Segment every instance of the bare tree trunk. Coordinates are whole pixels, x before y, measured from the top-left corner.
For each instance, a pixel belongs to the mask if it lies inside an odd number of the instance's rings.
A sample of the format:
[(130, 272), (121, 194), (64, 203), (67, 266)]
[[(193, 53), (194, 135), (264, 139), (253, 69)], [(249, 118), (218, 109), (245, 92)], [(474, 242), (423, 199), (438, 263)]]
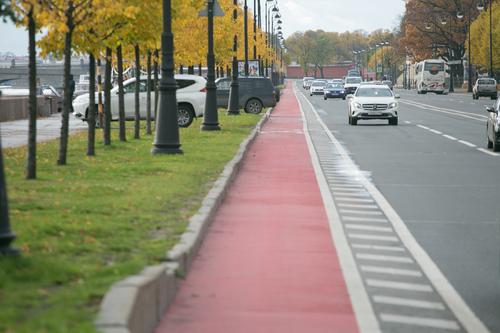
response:
[(97, 127), (101, 127), (104, 122), (104, 118), (103, 114), (104, 112), (103, 107), (102, 80), (101, 65), (101, 61), (100, 57), (97, 61), (97, 79), (98, 89), (97, 87), (98, 93), (98, 116), (97, 121), (98, 125), (96, 124)]
[(154, 104), (155, 102), (154, 111), (154, 117), (156, 123), (159, 100), (159, 62), (158, 64), (159, 56), (159, 51), (157, 48), (155, 51), (154, 72), (154, 83), (155, 95), (155, 99)]
[(28, 15), (29, 46), (29, 120), (28, 149), (26, 175), (26, 179), (36, 179), (36, 153), (37, 145), (36, 141), (37, 129), (37, 89), (36, 85), (37, 81), (36, 56), (36, 40), (35, 42), (36, 34), (36, 30), (35, 21), (33, 15), (33, 9), (31, 9)]
[(199, 69), (199, 76), (202, 76), (203, 74), (202, 69), (202, 65), (200, 62), (199, 66), (198, 71)]
[(188, 66), (188, 74), (194, 75), (194, 66), (192, 65), (190, 66)]
[(139, 45), (135, 45), (135, 75), (136, 79), (135, 94), (135, 113), (134, 134), (134, 138), (139, 140), (140, 136), (140, 73), (140, 50)]
[(94, 55), (91, 53), (89, 53), (89, 112), (87, 117), (88, 129), (88, 137), (87, 152), (87, 156), (95, 156), (95, 136), (96, 110), (95, 98), (96, 86), (96, 64)]
[(118, 101), (119, 123), (119, 140), (125, 142), (126, 140), (126, 131), (125, 114), (124, 97), (123, 74), (123, 64), (122, 45), (119, 45), (116, 50), (117, 54), (117, 58), (118, 84)]
[(147, 136), (152, 134), (151, 123), (151, 89), (152, 83), (151, 76), (152, 58), (152, 54), (150, 50), (148, 50), (147, 53), (147, 100), (146, 121), (146, 132)]
[(111, 145), (111, 91), (110, 93), (111, 87), (111, 80), (112, 58), (112, 50), (108, 47), (106, 50), (105, 80), (104, 97), (104, 145)]
[(70, 85), (71, 63), (72, 34), (74, 29), (73, 20), (73, 8), (71, 4), (66, 13), (67, 17), (67, 26), (69, 30), (65, 34), (64, 59), (64, 81), (63, 85), (64, 89), (64, 102), (62, 116), (62, 121), (60, 141), (59, 158), (57, 162), (58, 165), (66, 165), (67, 163), (68, 135), (69, 137), (69, 116), (72, 100), (72, 94)]

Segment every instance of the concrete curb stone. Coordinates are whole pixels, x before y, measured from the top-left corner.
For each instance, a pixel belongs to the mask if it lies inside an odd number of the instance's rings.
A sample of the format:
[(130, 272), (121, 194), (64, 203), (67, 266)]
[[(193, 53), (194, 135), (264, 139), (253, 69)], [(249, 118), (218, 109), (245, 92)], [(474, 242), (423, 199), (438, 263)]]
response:
[(177, 290), (177, 277), (186, 275), (202, 243), (205, 234), (225, 196), (230, 185), (236, 176), (250, 145), (254, 141), (262, 126), (270, 117), (272, 109), (269, 109), (256, 126), (250, 135), (241, 143), (238, 151), (232, 160), (226, 164), (224, 169), (212, 188), (203, 200), (200, 208), (197, 213), (190, 218), (186, 231), (182, 234), (178, 243), (166, 253), (166, 262), (159, 265), (146, 267), (140, 274), (128, 277), (114, 284), (106, 294), (101, 303), (100, 311), (96, 320), (95, 325), (98, 331), (104, 333), (153, 333), (175, 295)]

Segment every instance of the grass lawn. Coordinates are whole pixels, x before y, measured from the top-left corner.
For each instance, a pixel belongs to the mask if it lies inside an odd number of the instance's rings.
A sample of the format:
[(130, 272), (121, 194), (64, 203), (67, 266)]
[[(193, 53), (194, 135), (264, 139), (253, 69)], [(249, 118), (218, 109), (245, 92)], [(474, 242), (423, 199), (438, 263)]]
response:
[(223, 130), (219, 132), (200, 132), (201, 120), (194, 122), (191, 127), (180, 131), (183, 155), (167, 156), (151, 156), (152, 138), (145, 135), (139, 140), (132, 139), (132, 132), (128, 133), (128, 143), (119, 143), (115, 134), (111, 148), (101, 145), (102, 131), (97, 131), (97, 157), (86, 157), (86, 132), (77, 134), (70, 138), (67, 166), (56, 166), (58, 141), (38, 145), (38, 179), (30, 182), (24, 179), (26, 148), (4, 149), (12, 230), (18, 235), (14, 245), (24, 251), (20, 258), (0, 258), (0, 332), (17, 333), (72, 333), (95, 332), (93, 324), (101, 299), (111, 284), (129, 275), (139, 273), (143, 267), (163, 261), (167, 250), (175, 244), (187, 225), (188, 220), (198, 209), (202, 200), (228, 161), (233, 158), (242, 140), (248, 135), (261, 117), (245, 114), (229, 117), (220, 112), (219, 119)]

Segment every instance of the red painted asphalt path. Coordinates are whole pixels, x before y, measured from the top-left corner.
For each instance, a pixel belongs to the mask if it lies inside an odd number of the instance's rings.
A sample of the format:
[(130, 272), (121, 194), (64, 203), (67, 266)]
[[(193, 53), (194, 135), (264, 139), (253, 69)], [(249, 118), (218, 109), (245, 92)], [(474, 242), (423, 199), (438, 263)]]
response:
[(243, 166), (216, 216), (212, 225), (186, 279), (182, 284), (173, 304), (168, 310), (156, 333), (181, 332), (185, 333), (294, 332), (357, 332), (358, 328), (335, 250), (331, 238), (327, 219), (303, 132), (303, 124), (297, 101), (289, 84), (278, 106), (250, 149)]

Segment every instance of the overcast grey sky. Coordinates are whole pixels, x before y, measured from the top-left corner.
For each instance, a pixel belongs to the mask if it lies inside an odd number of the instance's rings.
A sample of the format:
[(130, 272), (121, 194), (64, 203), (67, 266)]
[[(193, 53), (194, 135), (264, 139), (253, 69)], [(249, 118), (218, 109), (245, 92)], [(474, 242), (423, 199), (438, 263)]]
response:
[[(283, 32), (286, 38), (295, 31), (300, 31), (322, 29), (326, 31), (334, 31), (341, 32), (361, 29), (370, 32), (381, 28), (392, 29), (397, 25), (399, 16), (404, 12), (404, 0), (398, 0), (285, 0), (276, 0), (282, 15), (283, 25)], [(24, 29), (16, 28), (13, 24), (0, 22), (0, 52), (10, 51), (20, 55), (27, 54), (27, 33)], [(253, 0), (248, 0), (249, 6), (253, 7)], [(266, 0), (261, 0), (263, 6)]]

